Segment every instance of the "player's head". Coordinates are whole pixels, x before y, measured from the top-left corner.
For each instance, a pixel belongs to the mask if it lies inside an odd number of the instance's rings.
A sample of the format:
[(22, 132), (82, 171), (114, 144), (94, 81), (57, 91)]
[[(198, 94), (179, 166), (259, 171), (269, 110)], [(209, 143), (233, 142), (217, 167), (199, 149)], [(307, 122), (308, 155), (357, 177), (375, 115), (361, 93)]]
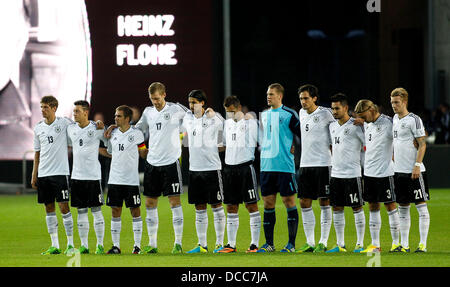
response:
[(74, 106), (73, 113), (74, 121), (80, 123), (80, 122), (84, 122), (88, 120), (90, 106), (88, 102), (84, 100), (81, 100), (74, 102)]
[(130, 107), (126, 105), (122, 105), (118, 107), (117, 106), (115, 113), (115, 124), (119, 127), (123, 127), (129, 125), (130, 122), (132, 118), (133, 113)]
[(339, 94), (336, 94), (330, 98), (331, 103), (331, 107), (333, 115), (334, 118), (339, 120), (348, 116), (348, 101), (347, 96), (341, 93), (337, 93)]
[(369, 123), (374, 122), (377, 118), (378, 113), (379, 115), (379, 110), (377, 105), (375, 105), (372, 101), (365, 99), (363, 99), (358, 102), (355, 107), (355, 112), (357, 117), (364, 119), (365, 122)]
[(193, 90), (189, 93), (188, 97), (189, 107), (193, 114), (203, 114), (203, 112), (206, 106), (207, 102), (207, 98), (205, 92), (201, 90)]
[(154, 107), (159, 110), (163, 108), (165, 104), (166, 90), (165, 85), (159, 82), (153, 82), (149, 87), (148, 89), (149, 97)]
[(318, 94), (318, 88), (313, 85), (309, 84), (308, 84), (301, 86), (298, 90), (299, 99), (303, 109), (308, 110), (313, 109), (317, 106), (318, 102), (319, 95)]
[(273, 108), (277, 108), (282, 105), (282, 101), (284, 94), (284, 88), (281, 84), (277, 83), (276, 83), (269, 85), (267, 92), (267, 105)]
[(391, 105), (395, 114), (406, 112), (407, 111), (408, 101), (408, 92), (403, 88), (397, 88), (392, 91), (390, 96), (391, 98)]
[(242, 118), (244, 115), (242, 111), (242, 107), (240, 103), (240, 100), (235, 96), (229, 96), (225, 98), (223, 105), (225, 109), (227, 117), (228, 118), (233, 118), (237, 120)]
[(45, 96), (41, 99), (40, 104), (42, 116), (47, 119), (47, 118), (51, 118), (55, 116), (57, 108), (58, 108), (58, 101), (54, 96), (48, 95), (49, 96)]

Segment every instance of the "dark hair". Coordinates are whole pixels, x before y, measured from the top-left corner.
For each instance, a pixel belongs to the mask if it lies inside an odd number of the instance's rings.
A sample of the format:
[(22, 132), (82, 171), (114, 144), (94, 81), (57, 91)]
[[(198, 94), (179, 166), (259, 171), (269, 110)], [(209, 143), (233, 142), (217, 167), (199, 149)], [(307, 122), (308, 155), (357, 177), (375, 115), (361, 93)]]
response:
[(307, 91), (311, 97), (312, 98), (316, 97), (317, 98), (316, 102), (319, 98), (318, 89), (316, 86), (309, 84), (304, 84), (306, 85), (302, 85), (298, 90), (298, 94), (303, 93), (301, 92)]
[(42, 104), (46, 104), (53, 108), (54, 107), (58, 108), (58, 101), (54, 96), (50, 95), (42, 97), (42, 98), (40, 102)]
[(206, 106), (207, 102), (207, 98), (205, 92), (201, 90), (193, 90), (189, 93), (188, 97), (191, 97), (196, 99), (200, 102), (203, 101), (205, 106)]
[(224, 99), (224, 104), (223, 102), (224, 107), (229, 107), (233, 105), (233, 106), (238, 107), (240, 104), (240, 100), (235, 96), (229, 96)]
[(342, 93), (338, 93), (336, 94), (330, 98), (330, 100), (332, 103), (335, 102), (339, 102), (344, 106), (348, 106), (348, 100), (346, 95)]
[(87, 101), (83, 100), (77, 100), (79, 101), (75, 101), (74, 104), (75, 105), (83, 106), (82, 107), (83, 109), (89, 111), (90, 107), (89, 103)]
[(124, 118), (129, 118), (130, 121), (132, 118), (133, 112), (131, 108), (129, 106), (125, 105), (122, 105), (116, 108), (117, 111), (122, 111), (124, 116)]

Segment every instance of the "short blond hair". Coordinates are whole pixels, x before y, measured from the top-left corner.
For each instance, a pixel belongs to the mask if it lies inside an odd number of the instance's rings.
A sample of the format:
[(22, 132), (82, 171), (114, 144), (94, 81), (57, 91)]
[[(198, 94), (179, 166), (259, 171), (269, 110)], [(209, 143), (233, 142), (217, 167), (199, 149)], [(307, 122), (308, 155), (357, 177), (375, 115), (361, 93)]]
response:
[(270, 84), (268, 88), (271, 89), (275, 89), (277, 92), (282, 94), (283, 96), (285, 91), (285, 90), (283, 86), (281, 84), (277, 83), (272, 83), (274, 84)]
[(359, 101), (358, 102), (355, 107), (355, 113), (361, 113), (366, 111), (370, 109), (374, 109), (377, 113), (378, 111), (378, 106), (374, 104), (371, 100), (363, 99)]
[(150, 95), (151, 95), (157, 92), (161, 93), (159, 94), (164, 94), (166, 92), (166, 88), (165, 88), (164, 84), (163, 84), (159, 82), (154, 82), (149, 86), (148, 91)]
[(402, 98), (402, 100), (408, 102), (408, 98), (409, 96), (407, 91), (403, 88), (400, 87), (395, 89), (391, 92), (391, 97), (396, 97), (398, 96)]

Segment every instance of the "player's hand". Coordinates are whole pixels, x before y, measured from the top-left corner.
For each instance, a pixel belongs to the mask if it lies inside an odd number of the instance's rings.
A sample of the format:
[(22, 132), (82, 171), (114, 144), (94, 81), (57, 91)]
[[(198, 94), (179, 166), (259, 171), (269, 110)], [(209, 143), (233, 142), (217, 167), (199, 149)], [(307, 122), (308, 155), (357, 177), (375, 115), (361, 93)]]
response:
[(413, 179), (417, 179), (419, 178), (421, 173), (420, 168), (419, 166), (414, 166), (411, 177)]
[(294, 154), (295, 152), (295, 147), (296, 146), (292, 145), (290, 150), (291, 154)]
[(107, 130), (104, 132), (104, 136), (106, 139), (110, 139), (111, 138), (111, 134), (114, 129), (117, 128), (117, 125), (114, 124), (114, 125), (109, 126)]
[(37, 189), (37, 177), (33, 175), (31, 179), (31, 185), (33, 189)]
[(97, 129), (98, 130), (100, 130), (104, 129), (105, 126), (103, 122), (99, 120), (98, 120), (94, 123), (96, 123)]
[(249, 112), (245, 114), (244, 118), (245, 120), (256, 119), (256, 118), (253, 112)]
[(354, 125), (363, 126), (365, 121), (363, 120), (365, 119), (359, 118), (355, 118), (353, 123)]
[(215, 112), (212, 108), (208, 108), (205, 112), (208, 118), (213, 118), (215, 116)]

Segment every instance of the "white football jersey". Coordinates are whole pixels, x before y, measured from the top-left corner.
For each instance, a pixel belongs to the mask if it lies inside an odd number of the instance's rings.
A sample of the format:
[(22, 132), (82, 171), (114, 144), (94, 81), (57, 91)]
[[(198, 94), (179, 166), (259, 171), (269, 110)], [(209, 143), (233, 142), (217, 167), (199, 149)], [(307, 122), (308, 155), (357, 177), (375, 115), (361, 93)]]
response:
[(392, 120), (392, 118), (385, 115), (381, 114), (376, 121), (365, 125), (365, 142), (366, 146), (364, 166), (364, 175), (371, 177), (386, 177), (394, 175), (394, 165), (392, 160), (393, 150)]
[(108, 153), (112, 155), (108, 184), (139, 186), (140, 183), (139, 178), (139, 157), (138, 146), (144, 142), (144, 136), (142, 131), (132, 126), (125, 132), (121, 132), (119, 128), (114, 129), (108, 142)]
[(335, 120), (332, 114), (331, 109), (320, 106), (318, 106), (316, 110), (309, 115), (306, 110), (302, 109), (299, 112), (301, 135), (301, 152), (300, 167), (316, 167), (331, 166), (331, 153), (330, 148), (331, 142), (329, 128), (330, 123), (335, 122)]
[(207, 118), (206, 113), (201, 117), (197, 119), (190, 110), (186, 114), (183, 120), (183, 126), (187, 133), (189, 150), (189, 170), (194, 171), (204, 171), (221, 170), (221, 163), (218, 150), (218, 147), (222, 145), (223, 123), (224, 119), (216, 112), (215, 116), (211, 118)]
[(258, 122), (254, 119), (242, 119), (236, 122), (234, 119), (230, 118), (225, 121), (224, 128), (224, 145), (226, 146), (225, 157), (225, 163), (228, 165), (236, 165), (254, 160), (255, 158), (254, 152), (257, 145), (258, 135)]
[(338, 178), (350, 178), (361, 177), (361, 152), (365, 144), (364, 129), (362, 126), (354, 125), (354, 118), (351, 118), (341, 126), (337, 121), (330, 124), (329, 129), (332, 142), (332, 161), (331, 176)]
[(73, 121), (67, 118), (58, 117), (49, 125), (46, 124), (44, 120), (39, 122), (34, 129), (34, 151), (40, 151), (40, 157), (38, 171), (38, 177), (42, 177), (58, 175), (69, 175), (70, 173), (69, 169), (68, 154), (67, 128)]
[(68, 144), (72, 146), (73, 160), (72, 171), (71, 178), (79, 180), (97, 180), (101, 179), (101, 166), (98, 159), (99, 155), (99, 150), (100, 140), (107, 144), (107, 140), (103, 137), (104, 129), (98, 130), (96, 124), (92, 120), (85, 128), (81, 128), (78, 123), (74, 123), (68, 126), (67, 130), (68, 140)]
[(149, 138), (147, 161), (154, 166), (162, 166), (172, 164), (181, 156), (180, 127), (183, 118), (188, 110), (187, 108), (177, 103), (166, 102), (164, 107), (160, 112), (153, 106), (147, 107), (144, 111), (140, 119), (136, 125), (137, 128), (144, 132), (148, 132)]
[[(423, 137), (426, 135), (422, 120), (417, 115), (410, 113), (401, 119), (395, 114), (393, 120), (393, 133), (394, 155), (394, 171), (400, 173), (412, 173), (417, 155), (417, 150), (412, 142), (416, 139), (414, 138)], [(421, 172), (425, 172), (425, 167), (422, 162), (420, 168)]]

